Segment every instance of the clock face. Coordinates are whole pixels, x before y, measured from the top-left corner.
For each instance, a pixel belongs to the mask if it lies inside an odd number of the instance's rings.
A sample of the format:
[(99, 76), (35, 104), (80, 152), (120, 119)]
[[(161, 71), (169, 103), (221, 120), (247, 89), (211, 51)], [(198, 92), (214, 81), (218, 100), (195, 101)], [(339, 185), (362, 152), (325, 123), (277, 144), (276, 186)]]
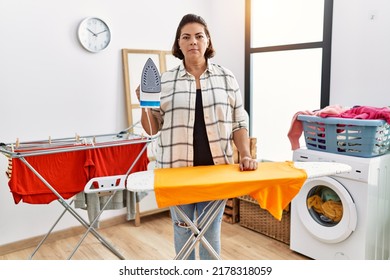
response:
[(109, 44), (111, 40), (111, 33), (109, 28), (107, 24), (102, 20), (94, 17), (90, 17), (83, 20), (80, 24), (78, 30), (78, 37), (81, 44), (85, 49), (91, 52), (98, 52), (104, 50)]

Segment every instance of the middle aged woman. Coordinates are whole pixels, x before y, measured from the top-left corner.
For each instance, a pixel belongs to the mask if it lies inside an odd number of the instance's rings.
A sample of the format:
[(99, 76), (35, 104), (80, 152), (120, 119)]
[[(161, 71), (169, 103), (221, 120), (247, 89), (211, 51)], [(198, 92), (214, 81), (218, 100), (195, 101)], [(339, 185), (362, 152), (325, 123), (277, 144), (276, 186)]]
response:
[[(202, 17), (192, 14), (187, 14), (181, 20), (177, 28), (175, 39), (172, 50), (173, 55), (183, 61), (180, 65), (162, 74), (161, 79), (161, 103), (160, 108), (154, 108), (147, 112), (148, 109), (142, 109), (141, 123), (146, 132), (150, 135), (154, 135), (160, 131), (156, 160), (157, 168), (170, 168), (205, 165), (233, 164), (233, 141), (240, 154), (240, 167), (242, 171), (257, 169), (257, 161), (251, 158), (247, 125), (247, 114), (243, 107), (242, 98), (238, 84), (232, 72), (222, 66), (209, 62), (215, 53), (207, 24)], [(185, 222), (171, 209), (174, 231), (174, 237), (176, 253), (180, 250), (191, 234), (190, 230)], [(220, 237), (223, 208), (204, 236), (219, 255), (221, 249)], [(187, 215), (194, 219), (202, 212), (209, 202), (208, 201), (180, 206)], [(200, 243), (199, 254), (200, 259), (209, 259), (213, 257)], [(188, 259), (196, 259), (194, 250)], [(139, 98), (139, 87), (136, 94)]]

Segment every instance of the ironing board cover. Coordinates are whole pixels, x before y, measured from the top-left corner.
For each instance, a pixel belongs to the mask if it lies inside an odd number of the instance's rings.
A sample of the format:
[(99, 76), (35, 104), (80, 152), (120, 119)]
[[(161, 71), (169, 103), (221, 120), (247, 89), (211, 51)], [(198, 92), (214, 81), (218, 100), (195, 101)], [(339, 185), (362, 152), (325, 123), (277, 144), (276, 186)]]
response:
[(306, 172), (302, 169), (295, 168), (293, 162), (288, 161), (284, 162), (260, 162), (257, 170), (241, 172), (238, 164), (226, 165), (204, 166), (163, 169), (154, 169), (154, 188), (156, 196), (157, 205), (160, 207), (165, 207), (212, 200), (218, 200), (250, 194), (255, 199), (256, 199), (261, 207), (269, 211), (276, 219), (281, 220), (283, 211), (299, 191), (307, 178)]

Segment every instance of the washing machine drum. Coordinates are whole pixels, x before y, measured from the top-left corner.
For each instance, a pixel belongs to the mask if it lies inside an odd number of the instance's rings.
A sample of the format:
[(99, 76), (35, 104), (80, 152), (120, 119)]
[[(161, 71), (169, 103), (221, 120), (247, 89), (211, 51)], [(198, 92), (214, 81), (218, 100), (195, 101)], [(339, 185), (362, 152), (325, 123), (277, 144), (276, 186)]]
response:
[(329, 177), (321, 177), (307, 180), (294, 200), (298, 217), (307, 230), (315, 238), (326, 243), (337, 243), (346, 239), (355, 230), (357, 223), (357, 211), (352, 197), (345, 187), (339, 182), (333, 178)]

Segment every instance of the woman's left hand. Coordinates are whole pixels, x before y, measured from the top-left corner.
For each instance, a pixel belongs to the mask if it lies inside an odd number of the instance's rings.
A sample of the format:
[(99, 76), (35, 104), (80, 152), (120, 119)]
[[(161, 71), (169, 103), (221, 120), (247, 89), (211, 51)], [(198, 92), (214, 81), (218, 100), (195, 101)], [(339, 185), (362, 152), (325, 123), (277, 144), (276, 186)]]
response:
[(258, 164), (257, 160), (253, 159), (250, 157), (247, 156), (240, 159), (240, 169), (241, 171), (245, 171), (256, 170), (258, 165)]

